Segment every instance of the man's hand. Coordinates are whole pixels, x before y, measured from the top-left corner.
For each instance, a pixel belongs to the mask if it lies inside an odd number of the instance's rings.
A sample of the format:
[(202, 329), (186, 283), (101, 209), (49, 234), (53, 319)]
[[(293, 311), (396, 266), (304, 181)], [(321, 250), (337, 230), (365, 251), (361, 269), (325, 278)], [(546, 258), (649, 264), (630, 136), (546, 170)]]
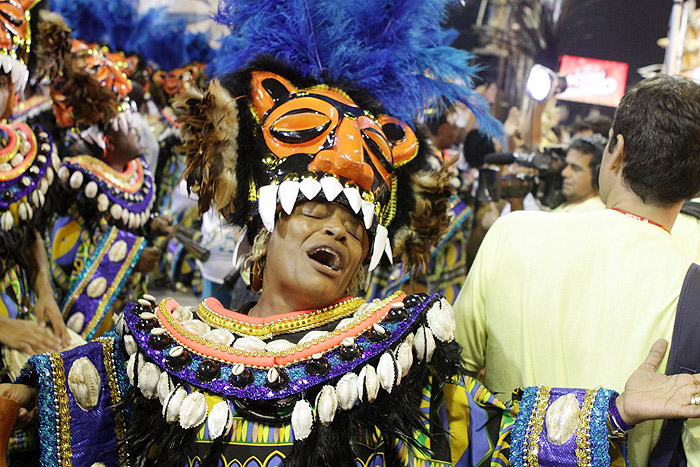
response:
[(158, 263), (160, 256), (161, 250), (156, 247), (150, 246), (144, 248), (137, 264), (135, 267), (135, 271), (140, 272), (149, 272), (153, 270)]
[(29, 422), (34, 416), (36, 412), (36, 403), (37, 391), (29, 386), (17, 384), (2, 383), (4, 384), (0, 384), (0, 396), (12, 400), (20, 405), (19, 416), (14, 428), (17, 429), (21, 428)]
[(173, 220), (171, 216), (166, 215), (162, 215), (155, 218), (150, 221), (149, 226), (150, 231), (152, 236), (161, 236), (170, 235), (173, 228)]
[(70, 343), (70, 337), (58, 306), (53, 296), (42, 295), (37, 298), (34, 305), (34, 309), (37, 321), (40, 327), (46, 327), (46, 323), (50, 323), (55, 335), (59, 339), (62, 346), (67, 347)]
[(2, 317), (0, 320), (0, 343), (12, 349), (18, 350), (27, 354), (32, 355), (47, 352), (58, 352), (61, 348), (61, 342), (57, 337), (53, 335), (45, 328), (32, 321), (17, 319), (6, 318)]
[(668, 344), (666, 340), (660, 338), (653, 345), (646, 359), (642, 364), (630, 377), (626, 383), (624, 392), (617, 399), (617, 405), (621, 416), (627, 424), (632, 425), (648, 420), (655, 419), (684, 418), (700, 418), (700, 406), (690, 404), (691, 398), (696, 394), (700, 394), (700, 374), (691, 375), (683, 374), (669, 376), (657, 373), (658, 366), (662, 360), (667, 349)]

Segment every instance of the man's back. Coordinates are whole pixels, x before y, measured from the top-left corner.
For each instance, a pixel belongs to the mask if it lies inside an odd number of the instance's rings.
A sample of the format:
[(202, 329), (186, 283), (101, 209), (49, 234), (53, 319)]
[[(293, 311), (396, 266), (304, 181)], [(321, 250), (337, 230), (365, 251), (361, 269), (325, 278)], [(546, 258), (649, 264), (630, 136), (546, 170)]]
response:
[[(683, 280), (691, 261), (679, 250), (666, 230), (613, 210), (604, 210), (580, 214), (514, 213), (499, 220), (486, 237), (455, 306), (458, 323), (458, 340), (463, 346), (468, 369), (475, 372), (485, 367), (485, 384), (493, 391), (509, 394), (516, 387), (535, 384), (555, 386), (584, 387), (600, 385), (621, 391), (628, 375), (643, 361), (645, 349), (661, 336), (670, 340), (677, 303)], [(635, 458), (646, 458), (651, 445), (651, 425), (634, 430), (631, 440), (633, 465), (639, 465)]]

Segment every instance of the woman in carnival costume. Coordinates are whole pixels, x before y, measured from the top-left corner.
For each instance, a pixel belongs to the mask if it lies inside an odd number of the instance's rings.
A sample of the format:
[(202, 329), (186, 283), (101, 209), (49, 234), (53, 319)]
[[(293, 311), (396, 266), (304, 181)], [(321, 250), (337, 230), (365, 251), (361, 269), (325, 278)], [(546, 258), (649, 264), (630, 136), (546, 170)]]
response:
[(132, 86), (125, 73), (105, 54), (105, 49), (74, 40), (63, 79), (53, 84), (52, 95), (56, 117), (61, 126), (74, 128), (72, 135), (80, 154), (63, 159), (57, 175), (64, 182), (63, 215), (54, 223), (50, 252), (55, 280), (61, 292), (62, 313), (68, 327), (87, 339), (101, 335), (112, 327), (112, 310), (125, 293), (142, 288), (140, 272), (152, 271), (159, 255), (159, 249), (147, 246), (147, 235), (164, 233), (168, 225), (150, 217), (155, 195), (152, 172), (143, 158), (137, 130), (133, 126), (133, 108), (128, 96)]
[[(0, 269), (2, 277), (0, 296), (0, 379), (14, 378), (30, 354), (65, 348), (69, 341), (68, 334), (55, 301), (49, 265), (42, 237), (54, 201), (52, 184), (59, 161), (51, 137), (42, 126), (31, 127), (24, 122), (0, 123)], [(0, 107), (3, 119), (10, 118), (17, 95), (21, 94), (27, 83), (28, 73), (27, 64), (32, 40), (30, 26), (30, 9), (38, 2), (32, 1), (22, 2), (13, 0), (0, 2)], [(34, 37), (34, 44), (46, 44)], [(50, 323), (54, 334), (45, 327)]]
[[(205, 299), (196, 310), (146, 295), (124, 311), (116, 333), (62, 353), (36, 356), (25, 369), (23, 382), (38, 387), (42, 465), (283, 465), (287, 466), (422, 465), (534, 465), (539, 462), (562, 465), (604, 465), (622, 461), (609, 435), (623, 436), (629, 424), (655, 417), (700, 417), (700, 408), (691, 403), (700, 391), (697, 376), (665, 376), (654, 374), (664, 349), (659, 343), (620, 395), (604, 389), (525, 388), (521, 401), (501, 402), (476, 381), (462, 375), (451, 307), (439, 295), (394, 295), (369, 303), (353, 296), (383, 255), (400, 259), (410, 268), (421, 264), (444, 231), (450, 190), (447, 174), (427, 167), (425, 136), (404, 122), (415, 121), (415, 112), (438, 98), (465, 100), (480, 118), (487, 118), (468, 87), (447, 80), (454, 72), (466, 77), (465, 54), (446, 48), (433, 48), (445, 2), (406, 1), (401, 4), (366, 1), (362, 5), (320, 1), (250, 2), (236, 0), (234, 9), (224, 1), (218, 19), (236, 26), (218, 65), (218, 76), (205, 91), (190, 90), (178, 105), (188, 159), (185, 175), (204, 209), (213, 204), (232, 224), (246, 226), (252, 247), (249, 259), (252, 288), (261, 291), (260, 300), (237, 311), (227, 310), (215, 299)], [(26, 406), (30, 391), (17, 384), (0, 390)]]

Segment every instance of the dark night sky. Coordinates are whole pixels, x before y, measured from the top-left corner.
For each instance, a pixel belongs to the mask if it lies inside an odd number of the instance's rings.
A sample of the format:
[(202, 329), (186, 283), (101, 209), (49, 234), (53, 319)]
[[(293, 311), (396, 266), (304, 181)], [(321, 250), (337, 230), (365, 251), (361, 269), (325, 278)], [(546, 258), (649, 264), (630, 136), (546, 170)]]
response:
[[(640, 67), (651, 64), (662, 63), (665, 50), (656, 45), (656, 39), (666, 36), (673, 0), (608, 0), (600, 2), (586, 10), (586, 17), (581, 19), (583, 23), (563, 31), (569, 45), (563, 52), (572, 55), (626, 62), (631, 66), (628, 78), (628, 87), (641, 79), (636, 70)], [(476, 38), (469, 32), (478, 8), (479, 0), (469, 0), (465, 8), (454, 11), (450, 18), (449, 26), (454, 27), (463, 34), (454, 45), (469, 49), (474, 47)]]

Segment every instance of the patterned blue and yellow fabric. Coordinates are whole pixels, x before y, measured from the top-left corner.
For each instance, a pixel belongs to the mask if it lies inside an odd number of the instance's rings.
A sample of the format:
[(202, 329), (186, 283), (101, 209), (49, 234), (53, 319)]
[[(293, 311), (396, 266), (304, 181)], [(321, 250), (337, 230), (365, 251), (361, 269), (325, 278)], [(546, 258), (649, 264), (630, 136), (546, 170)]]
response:
[[(121, 306), (120, 295), (130, 289), (136, 290), (141, 274), (132, 274), (134, 268), (146, 243), (144, 238), (109, 225), (104, 220), (92, 235), (74, 217), (60, 217), (54, 227), (51, 238), (50, 258), (54, 280), (61, 294), (59, 302), (64, 318), (71, 328), (84, 338), (88, 339), (101, 334), (111, 326), (111, 322), (107, 320), (115, 306)], [(134, 287), (126, 287), (131, 283)]]

